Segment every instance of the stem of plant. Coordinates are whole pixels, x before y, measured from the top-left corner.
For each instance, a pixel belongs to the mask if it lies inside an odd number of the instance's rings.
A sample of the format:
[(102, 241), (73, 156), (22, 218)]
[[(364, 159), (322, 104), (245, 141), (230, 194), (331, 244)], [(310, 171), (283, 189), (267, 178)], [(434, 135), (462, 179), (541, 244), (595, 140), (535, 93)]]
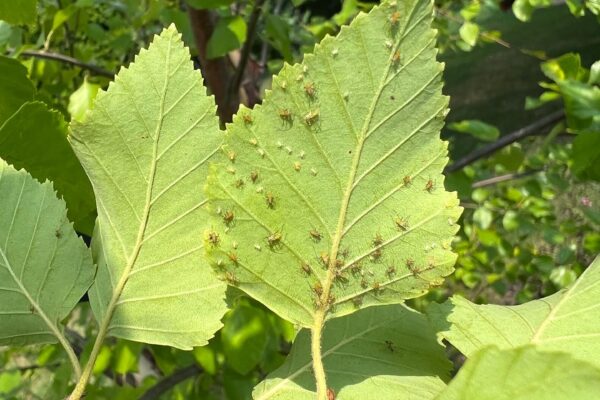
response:
[(315, 315), (315, 323), (311, 332), (311, 349), (313, 364), (313, 370), (316, 382), (317, 396), (317, 400), (327, 400), (327, 387), (325, 371), (322, 360), (321, 347), (321, 343), (323, 327), (324, 324), (325, 310), (319, 308)]

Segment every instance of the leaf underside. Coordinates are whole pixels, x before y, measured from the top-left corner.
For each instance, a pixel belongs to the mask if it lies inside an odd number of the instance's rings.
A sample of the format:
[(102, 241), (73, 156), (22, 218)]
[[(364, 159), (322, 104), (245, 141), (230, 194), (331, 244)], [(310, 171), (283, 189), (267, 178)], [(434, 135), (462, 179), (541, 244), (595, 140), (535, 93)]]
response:
[(0, 158), (0, 321), (0, 345), (21, 345), (56, 342), (62, 328), (60, 323), (72, 310), (91, 284), (95, 272), (89, 251), (83, 242), (76, 234), (67, 218), (64, 200), (58, 199), (50, 181), (41, 184), (23, 170), (17, 171)]
[(598, 257), (570, 287), (548, 297), (515, 306), (485, 305), (476, 305), (461, 297), (456, 296), (441, 305), (432, 304), (428, 310), (428, 315), (436, 326), (440, 336), (446, 339), (467, 356), (486, 346), (493, 345), (505, 350), (528, 344), (532, 344), (543, 350), (567, 352), (577, 359), (586, 361), (600, 368), (600, 304), (597, 300), (600, 296), (600, 257)]
[[(312, 325), (316, 308), (328, 303), (328, 318), (347, 314), (362, 306), (396, 303), (421, 295), (452, 272), (455, 256), (450, 249), (450, 241), (458, 229), (456, 222), (461, 212), (456, 195), (444, 191), (442, 171), (447, 162), (447, 144), (438, 138), (449, 99), (441, 94), (443, 66), (436, 61), (435, 31), (431, 29), (432, 4), (425, 0), (417, 0), (376, 6), (368, 15), (361, 14), (335, 38), (326, 37), (300, 65), (285, 66), (273, 82), (273, 90), (267, 93), (263, 104), (252, 110), (241, 110), (228, 127), (223, 163), (214, 167), (206, 186), (210, 200), (211, 230), (204, 233), (208, 253), (216, 272), (285, 318), (307, 328)], [(318, 297), (319, 287), (331, 288), (328, 298)]]
[[(322, 350), (328, 385), (340, 399), (409, 399), (419, 400), (432, 399), (443, 389), (451, 367), (442, 348), (437, 342), (435, 336), (423, 315), (398, 305), (389, 305), (361, 310), (355, 314), (330, 321), (325, 326)], [(315, 399), (315, 389), (310, 348), (310, 332), (304, 329), (298, 335), (284, 365), (270, 375), (254, 389), (253, 396), (254, 400), (279, 399)]]
[(97, 320), (110, 319), (108, 334), (141, 342), (169, 345), (184, 349), (204, 344), (221, 325), (220, 320), (226, 309), (224, 301), (225, 284), (217, 280), (204, 260), (201, 237), (205, 214), (201, 207), (206, 202), (200, 190), (206, 174), (207, 162), (217, 151), (222, 139), (215, 113), (214, 100), (206, 94), (200, 73), (193, 69), (189, 52), (183, 45), (175, 28), (171, 26), (154, 39), (148, 50), (142, 50), (130, 66), (121, 70), (107, 91), (99, 93), (92, 111), (88, 113), (85, 122), (72, 124), (72, 144), (93, 185), (97, 200), (98, 218), (92, 244), (93, 254), (99, 267), (97, 277), (90, 291), (90, 301)]
[(507, 350), (501, 350), (494, 347), (486, 347), (476, 353), (464, 365), (445, 391), (435, 400), (555, 400), (559, 399), (584, 400), (595, 398), (600, 391), (600, 371), (589, 364), (572, 358), (566, 353), (538, 351), (533, 345)]

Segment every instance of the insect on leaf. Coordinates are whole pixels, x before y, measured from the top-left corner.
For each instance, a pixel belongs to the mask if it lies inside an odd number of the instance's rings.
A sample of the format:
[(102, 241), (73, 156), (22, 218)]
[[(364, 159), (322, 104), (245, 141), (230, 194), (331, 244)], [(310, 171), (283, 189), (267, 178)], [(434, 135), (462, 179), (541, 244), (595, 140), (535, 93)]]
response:
[(0, 158), (0, 259), (0, 345), (21, 345), (58, 342), (62, 335), (62, 321), (72, 310), (91, 285), (95, 271), (89, 250), (76, 234), (67, 218), (64, 200), (58, 199), (51, 182), (39, 183), (24, 170), (16, 170)]
[[(436, 61), (435, 32), (431, 27), (432, 5), (428, 0), (383, 3), (368, 14), (361, 14), (336, 37), (326, 37), (301, 64), (285, 66), (273, 82), (273, 90), (267, 93), (263, 104), (251, 111), (243, 109), (228, 128), (225, 152), (234, 152), (238, 157), (215, 166), (208, 180), (207, 191), (210, 201), (212, 230), (219, 235), (220, 241), (206, 247), (217, 273), (235, 275), (234, 284), (285, 318), (306, 327), (312, 326), (316, 310), (325, 310), (329, 318), (347, 314), (362, 306), (396, 303), (421, 295), (451, 272), (456, 256), (450, 251), (450, 242), (457, 229), (456, 221), (461, 212), (456, 194), (444, 191), (442, 171), (447, 162), (447, 144), (438, 138), (449, 99), (442, 95), (442, 65)], [(233, 224), (223, 224), (222, 212), (230, 209), (237, 217)], [(226, 257), (236, 244), (237, 261), (233, 264)]]
[(224, 295), (225, 285), (216, 279), (203, 259), (202, 234), (205, 217), (202, 207), (205, 202), (200, 189), (205, 177), (207, 162), (218, 150), (222, 137), (215, 114), (214, 100), (206, 95), (201, 76), (193, 67), (188, 50), (183, 45), (175, 28), (171, 26), (154, 39), (148, 50), (143, 50), (129, 67), (121, 70), (107, 91), (98, 93), (94, 108), (88, 114), (84, 123), (73, 123), (72, 144), (92, 183), (97, 199), (98, 219), (92, 243), (93, 254), (99, 267), (96, 280), (90, 291), (90, 301), (97, 320), (111, 319), (107, 327), (110, 335), (141, 342), (161, 344), (187, 349), (204, 344), (221, 325), (219, 320), (225, 311)]
[[(323, 360), (328, 377), (328, 385), (340, 398), (357, 399), (373, 398), (373, 393), (377, 393), (376, 399), (431, 399), (445, 388), (451, 366), (445, 355), (443, 348), (437, 343), (434, 331), (429, 327), (425, 316), (403, 306), (390, 305), (358, 311), (354, 314), (330, 321), (326, 324), (323, 342)], [(280, 399), (298, 400), (315, 398), (314, 380), (311, 368), (310, 332), (302, 329), (295, 340), (290, 355), (282, 366), (256, 387), (252, 395), (255, 400)], [(368, 373), (369, 379), (364, 379)]]

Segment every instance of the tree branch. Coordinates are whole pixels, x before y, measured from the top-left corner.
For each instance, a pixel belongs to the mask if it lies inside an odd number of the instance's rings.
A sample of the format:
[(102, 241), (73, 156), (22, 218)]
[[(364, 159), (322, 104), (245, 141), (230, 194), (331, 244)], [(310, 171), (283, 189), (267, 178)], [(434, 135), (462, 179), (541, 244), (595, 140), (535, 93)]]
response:
[(202, 372), (202, 368), (195, 364), (185, 367), (176, 371), (171, 375), (164, 378), (148, 389), (138, 400), (154, 400), (159, 398), (163, 394), (167, 392), (180, 382), (199, 374)]
[[(208, 10), (198, 10), (188, 5), (188, 13), (192, 30), (195, 40), (198, 53), (198, 57), (207, 87), (214, 96), (218, 107), (218, 113), (222, 123), (230, 122), (235, 111), (239, 103), (239, 98), (234, 98), (228, 99), (227, 90), (229, 80), (231, 76), (230, 72), (231, 68), (225, 57), (220, 57), (213, 59), (207, 59), (207, 44), (214, 31), (214, 23), (212, 13)], [(235, 108), (231, 106), (235, 103)]]
[(236, 69), (229, 88), (227, 101), (231, 104), (231, 100), (239, 96), (239, 92), (241, 84), (249, 59), (256, 32), (256, 27), (262, 11), (262, 7), (265, 1), (266, 0), (255, 0), (252, 12), (249, 19), (246, 40), (242, 49), (240, 61)]
[(539, 134), (540, 130), (550, 125), (555, 123), (564, 118), (564, 110), (559, 110), (548, 115), (531, 124), (510, 133), (501, 137), (495, 142), (477, 149), (445, 168), (444, 173), (448, 174), (457, 171), (478, 160), (492, 154), (498, 150), (528, 136)]
[(44, 51), (27, 50), (20, 53), (20, 55), (25, 56), (44, 59), (47, 59), (73, 65), (78, 67), (89, 71), (93, 74), (110, 78), (114, 78), (114, 73), (93, 64), (83, 62), (72, 57), (67, 56), (62, 54)]
[(472, 184), (472, 188), (476, 188), (488, 186), (507, 181), (512, 180), (518, 179), (533, 175), (537, 173), (543, 171), (540, 169), (536, 169), (518, 173), (512, 173), (494, 177), (478, 181)]

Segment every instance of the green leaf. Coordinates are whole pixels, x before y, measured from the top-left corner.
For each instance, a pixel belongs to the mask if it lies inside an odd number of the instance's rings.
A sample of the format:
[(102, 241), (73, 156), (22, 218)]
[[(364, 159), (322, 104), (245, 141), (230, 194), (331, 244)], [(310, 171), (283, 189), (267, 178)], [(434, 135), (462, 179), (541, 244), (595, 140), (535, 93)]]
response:
[(541, 64), (541, 70), (546, 76), (556, 82), (567, 80), (577, 80), (583, 72), (581, 66), (581, 62), (580, 55), (576, 53), (567, 53), (558, 58), (547, 61)]
[(206, 95), (199, 72), (193, 69), (189, 52), (183, 45), (175, 27), (171, 26), (154, 39), (148, 50), (142, 50), (130, 67), (121, 70), (107, 92), (100, 91), (85, 123), (72, 123), (71, 142), (94, 187), (98, 206), (98, 218), (92, 244), (93, 253), (98, 266), (97, 277), (90, 291), (90, 301), (94, 313), (99, 322), (109, 317), (108, 331), (110, 335), (141, 342), (168, 345), (183, 349), (204, 344), (222, 324), (218, 321), (225, 312), (224, 293), (225, 286), (216, 280), (203, 259), (201, 237), (205, 215), (201, 208), (205, 201), (199, 190), (206, 174), (206, 162), (216, 153), (222, 139), (215, 113), (214, 100)]
[(427, 312), (438, 329), (440, 336), (446, 339), (468, 357), (485, 346), (492, 345), (505, 350), (532, 343), (542, 350), (566, 352), (579, 359), (600, 367), (600, 308), (597, 300), (600, 295), (600, 257), (598, 257), (579, 278), (573, 285), (548, 297), (516, 306), (484, 305), (476, 305), (461, 297), (455, 296), (443, 304), (432, 304)]
[(209, 40), (207, 46), (207, 57), (210, 59), (220, 57), (226, 54), (230, 51), (240, 48), (245, 41), (246, 40), (247, 28), (245, 20), (240, 16), (233, 17), (220, 17), (214, 30)]
[(596, 84), (600, 84), (600, 60), (597, 60), (599, 61), (594, 62), (591, 67), (590, 69), (590, 73), (588, 81), (588, 84), (592, 85)]
[(66, 216), (65, 202), (58, 199), (50, 182), (41, 184), (23, 170), (17, 171), (0, 158), (0, 203), (2, 207), (0, 214), (0, 313), (2, 320), (0, 327), (0, 345), (23, 345), (39, 343), (53, 343), (62, 338), (62, 321), (72, 310), (91, 284), (94, 274), (90, 253), (82, 240), (78, 238)]
[(33, 24), (36, 20), (37, 13), (36, 12), (36, 6), (37, 0), (13, 0), (11, 1), (0, 1), (0, 20), (3, 20), (11, 24)]
[(486, 141), (495, 141), (499, 137), (500, 133), (499, 129), (494, 126), (479, 120), (464, 120), (459, 122), (455, 122), (448, 124), (447, 128), (458, 132), (467, 133), (481, 140)]
[(516, 0), (512, 5), (512, 10), (515, 16), (520, 20), (525, 22), (529, 21), (533, 12), (534, 8), (530, 3), (529, 0)]
[(592, 179), (600, 181), (600, 132), (580, 132), (574, 140), (573, 143), (571, 158), (573, 163), (572, 168), (573, 172), (581, 179)]
[(479, 27), (477, 24), (470, 22), (464, 22), (462, 26), (460, 27), (459, 32), (461, 39), (471, 46), (475, 46), (479, 35)]
[(229, 312), (224, 319), (224, 326), (221, 332), (221, 338), (223, 345), (223, 349), (229, 366), (237, 372), (244, 375), (254, 369), (263, 358), (268, 340), (268, 334), (267, 329), (269, 322), (263, 310), (252, 306), (246, 302), (242, 302)]
[(595, 397), (600, 391), (600, 371), (589, 364), (573, 359), (567, 354), (556, 352), (541, 352), (531, 345), (510, 350), (500, 350), (490, 346), (479, 351), (468, 360), (447, 388), (436, 400), (554, 400), (558, 399), (587, 400)]
[[(340, 399), (431, 399), (443, 389), (451, 367), (441, 346), (436, 342), (435, 335), (423, 315), (400, 305), (389, 305), (361, 310), (352, 315), (330, 321), (325, 326), (322, 350), (328, 385)], [(315, 398), (315, 385), (311, 368), (310, 331), (302, 330), (295, 340), (290, 354), (283, 365), (254, 389), (253, 396), (254, 400), (279, 399), (299, 400)]]
[(87, 76), (80, 87), (72, 93), (69, 99), (68, 110), (72, 119), (82, 123), (85, 119), (85, 114), (87, 110), (92, 108), (94, 100), (101, 87), (99, 84), (89, 82)]
[[(360, 14), (337, 38), (327, 37), (298, 65), (284, 67), (261, 105), (252, 111), (242, 110), (228, 128), (225, 151), (230, 165), (215, 165), (207, 183), (213, 230), (206, 233), (207, 251), (218, 273), (284, 318), (305, 327), (312, 326), (316, 309), (328, 307), (327, 318), (352, 313), (359, 306), (395, 303), (424, 294), (452, 271), (456, 256), (451, 252), (449, 244), (458, 227), (455, 223), (461, 212), (455, 193), (444, 191), (442, 170), (447, 162), (447, 144), (438, 138), (449, 99), (441, 94), (443, 66), (435, 61), (435, 32), (431, 29), (432, 7), (428, 0), (376, 6), (369, 14)], [(394, 26), (390, 21), (397, 11), (401, 17)]]
[(24, 168), (35, 178), (41, 181), (47, 179), (52, 180), (58, 193), (67, 203), (69, 219), (75, 223), (75, 230), (91, 236), (95, 218), (95, 203), (92, 187), (82, 167), (74, 153), (67, 139), (67, 125), (61, 113), (49, 110), (45, 103), (35, 101), (23, 104), (19, 110), (0, 127), (0, 156), (17, 168)]
[(600, 132), (600, 88), (595, 86), (588, 85), (582, 82), (570, 81), (559, 82), (560, 89), (563, 96), (568, 125), (573, 131), (585, 129), (591, 126), (597, 126)]
[(26, 68), (17, 60), (2, 56), (0, 56), (0, 93), (3, 93), (0, 97), (0, 126), (23, 105), (27, 101), (33, 100), (35, 93), (35, 89), (32, 83), (28, 78)]

